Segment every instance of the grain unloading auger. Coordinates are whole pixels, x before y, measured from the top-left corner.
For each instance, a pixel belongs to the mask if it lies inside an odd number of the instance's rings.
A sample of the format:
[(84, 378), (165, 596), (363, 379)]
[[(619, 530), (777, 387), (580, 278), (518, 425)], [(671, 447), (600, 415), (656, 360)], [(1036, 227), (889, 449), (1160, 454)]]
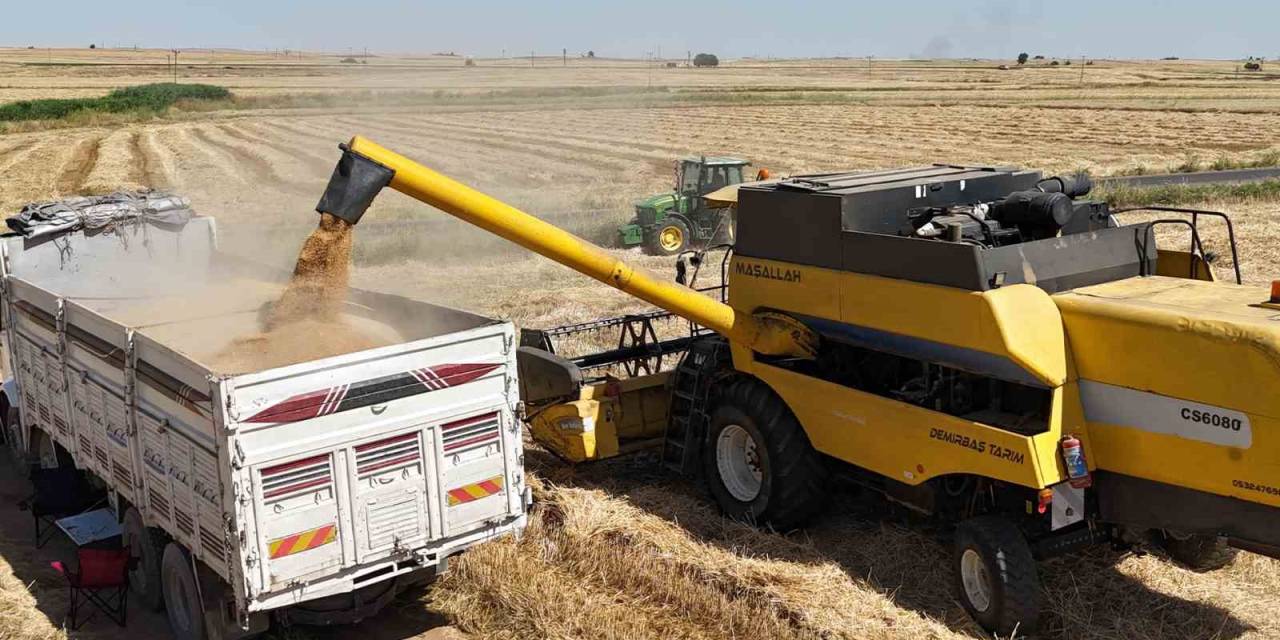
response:
[[(839, 473), (914, 511), (956, 525), (954, 569), (960, 601), (981, 624), (1002, 634), (1033, 629), (1041, 606), (1036, 561), (1102, 542), (1129, 544), (1153, 538), (1174, 558), (1200, 570), (1229, 562), (1232, 545), (1280, 557), (1280, 291), (1215, 282), (1198, 224), (1210, 215), (1227, 221), (1233, 262), (1238, 266), (1234, 234), (1226, 217), (1214, 212), (1162, 209), (1173, 217), (1122, 225), (1106, 203), (1086, 200), (1087, 182), (1011, 168), (938, 165), (900, 170), (803, 176), (739, 189), (737, 239), (728, 268), (728, 304), (634, 272), (620, 261), (573, 236), (358, 137), (349, 146), (318, 209), (355, 223), (381, 187), (389, 186), (718, 332), (692, 339), (678, 368), (655, 376), (665, 387), (663, 460), (678, 471), (700, 472), (717, 503), (730, 515), (785, 528), (800, 523), (827, 502), (832, 474)], [(532, 423), (581, 435), (597, 426), (564, 407), (601, 398), (584, 396), (541, 408)], [(655, 387), (642, 377), (613, 386), (613, 408), (656, 408)], [(1193, 242), (1186, 252), (1156, 246), (1156, 227), (1189, 228)], [(547, 374), (550, 388), (566, 377)]]
[(356, 224), (380, 188), (388, 186), (638, 298), (693, 321), (744, 344), (761, 353), (780, 356), (813, 357), (817, 337), (802, 324), (782, 314), (767, 312), (746, 313), (675, 284), (655, 279), (580, 238), (502, 202), (459, 183), (362, 137), (352, 139), (318, 209)]

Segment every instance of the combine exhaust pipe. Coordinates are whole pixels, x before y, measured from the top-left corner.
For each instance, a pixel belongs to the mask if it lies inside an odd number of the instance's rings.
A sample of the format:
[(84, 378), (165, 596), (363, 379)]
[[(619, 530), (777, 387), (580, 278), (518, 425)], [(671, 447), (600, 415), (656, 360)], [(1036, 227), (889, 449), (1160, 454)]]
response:
[(713, 330), (739, 344), (766, 355), (813, 358), (817, 347), (817, 335), (793, 317), (771, 312), (746, 313), (682, 286), (655, 278), (632, 267), (589, 242), (507, 204), (438, 173), (358, 135), (347, 144), (317, 209), (356, 224), (383, 187), (390, 187), (615, 288)]

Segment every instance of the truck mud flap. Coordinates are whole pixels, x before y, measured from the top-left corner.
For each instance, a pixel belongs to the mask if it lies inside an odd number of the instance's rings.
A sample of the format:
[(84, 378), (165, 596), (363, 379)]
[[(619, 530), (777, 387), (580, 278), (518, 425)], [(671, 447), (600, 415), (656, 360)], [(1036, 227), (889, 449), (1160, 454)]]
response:
[(1265, 505), (1130, 476), (1100, 471), (1094, 476), (1102, 519), (1107, 522), (1145, 529), (1166, 529), (1184, 533), (1227, 536), (1235, 546), (1280, 558), (1280, 508)]

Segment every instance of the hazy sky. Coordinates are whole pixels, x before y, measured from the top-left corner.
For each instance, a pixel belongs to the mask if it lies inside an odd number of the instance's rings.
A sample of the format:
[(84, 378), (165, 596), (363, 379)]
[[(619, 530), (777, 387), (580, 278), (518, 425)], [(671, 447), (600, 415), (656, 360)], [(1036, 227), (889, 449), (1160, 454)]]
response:
[(372, 52), (455, 52), (473, 56), (524, 55), (594, 50), (600, 56), (640, 57), (659, 50), (666, 57), (683, 57), (687, 50), (713, 52), (727, 57), (750, 56), (1012, 57), (1020, 50), (1052, 56), (1241, 58), (1249, 55), (1280, 56), (1280, 0), (1165, 2), (1118, 0), (1056, 0), (1052, 2), (1005, 0), (893, 0), (865, 3), (847, 0), (801, 2), (665, 0), (618, 2), (576, 0), (535, 2), (511, 0), (431, 2), (419, 0), (0, 0), (0, 46), (87, 46), (90, 42), (111, 46), (287, 48), (341, 52), (368, 46)]

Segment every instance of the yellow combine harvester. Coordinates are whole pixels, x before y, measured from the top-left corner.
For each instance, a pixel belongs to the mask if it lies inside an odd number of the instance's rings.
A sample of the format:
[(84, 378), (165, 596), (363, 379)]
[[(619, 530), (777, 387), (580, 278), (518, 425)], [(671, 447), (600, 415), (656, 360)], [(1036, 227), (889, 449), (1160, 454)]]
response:
[[(361, 138), (353, 139), (317, 209), (356, 222), (380, 189), (387, 185), (709, 329), (717, 334), (688, 339), (686, 355), (664, 384), (671, 402), (653, 401), (655, 385), (635, 384), (664, 416), (654, 421), (626, 408), (628, 390), (585, 383), (553, 356), (525, 356), (526, 397), (544, 398), (542, 436), (563, 426), (561, 449), (581, 458), (609, 456), (621, 438), (664, 437), (664, 461), (683, 472), (701, 473), (719, 506), (735, 517), (791, 528), (822, 508), (834, 473), (845, 474), (922, 513), (956, 523), (954, 571), (961, 601), (982, 625), (1003, 634), (1034, 629), (1040, 608), (1036, 561), (1104, 541), (1122, 542), (1154, 533), (1176, 559), (1203, 570), (1229, 562), (1231, 545), (1280, 556), (1280, 291), (1213, 282), (1198, 233), (1199, 211), (1186, 218), (1121, 225), (1105, 204), (1082, 199), (1089, 185), (1012, 168), (938, 166), (890, 171), (815, 175), (744, 187), (738, 192), (737, 243), (728, 266), (728, 304), (639, 272), (580, 239)], [(1189, 226), (1193, 241), (1189, 253), (1156, 248), (1155, 228)]]

